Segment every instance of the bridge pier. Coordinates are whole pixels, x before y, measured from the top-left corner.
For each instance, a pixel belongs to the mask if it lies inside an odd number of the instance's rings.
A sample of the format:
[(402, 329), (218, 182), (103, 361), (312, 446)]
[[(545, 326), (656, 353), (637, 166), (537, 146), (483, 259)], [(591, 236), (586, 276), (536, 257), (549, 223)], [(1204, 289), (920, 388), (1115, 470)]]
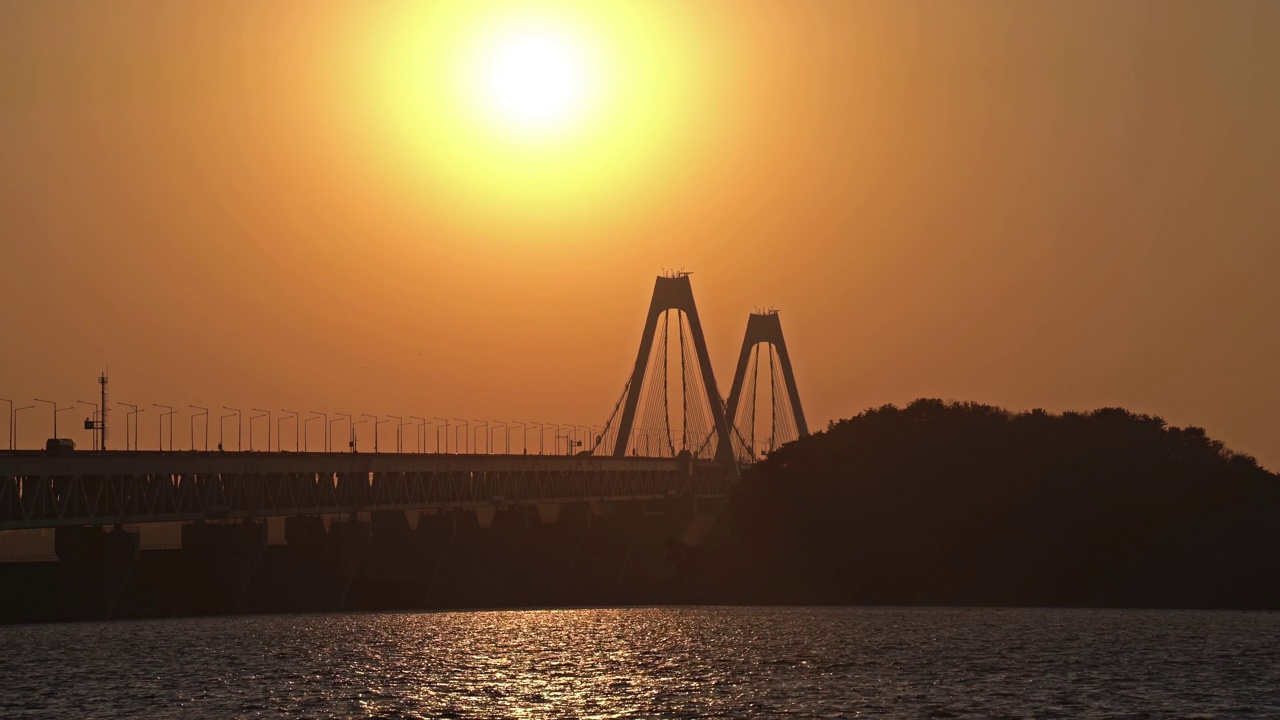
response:
[(302, 515), (284, 517), (285, 536), (286, 544), (290, 547), (307, 550), (319, 550), (327, 544), (328, 530), (322, 518), (318, 516)]
[[(109, 619), (115, 615), (121, 599), (128, 588), (139, 559), (140, 537), (138, 533), (127, 532), (118, 526), (109, 531), (102, 527), (67, 526), (56, 528), (54, 544), (59, 563), (61, 579), (68, 591), (64, 601), (71, 603), (88, 603), (87, 612), (89, 617)], [(71, 590), (75, 586), (80, 586), (80, 591)]]
[(414, 607), (419, 605), (422, 599), (421, 538), (414, 528), (419, 522), (418, 513), (396, 510), (371, 512), (369, 520), (370, 535), (366, 551), (352, 574), (347, 593), (346, 606), (370, 610)]
[(181, 543), (183, 554), (208, 573), (220, 592), (212, 594), (216, 604), (212, 611), (237, 611), (241, 609), (244, 597), (267, 547), (267, 527), (264, 521), (252, 521), (232, 524), (211, 524), (200, 522), (183, 525), (181, 529)]
[(333, 549), (334, 559), (339, 576), (339, 594), (336, 605), (340, 609), (346, 607), (348, 595), (352, 585), (370, 547), (372, 539), (371, 522), (360, 520), (354, 513), (349, 519), (332, 521), (329, 530), (329, 534)]

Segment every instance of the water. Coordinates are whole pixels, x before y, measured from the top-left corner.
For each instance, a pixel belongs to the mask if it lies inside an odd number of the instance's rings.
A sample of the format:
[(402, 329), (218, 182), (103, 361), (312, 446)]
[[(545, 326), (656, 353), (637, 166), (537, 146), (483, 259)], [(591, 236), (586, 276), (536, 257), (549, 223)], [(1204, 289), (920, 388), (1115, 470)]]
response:
[(409, 718), (820, 717), (949, 718), (986, 717), (1280, 718), (1280, 613), (1057, 610), (797, 608), (641, 608), (589, 610), (237, 617), (1, 627), (0, 635), (0, 718), (155, 718), (306, 717)]

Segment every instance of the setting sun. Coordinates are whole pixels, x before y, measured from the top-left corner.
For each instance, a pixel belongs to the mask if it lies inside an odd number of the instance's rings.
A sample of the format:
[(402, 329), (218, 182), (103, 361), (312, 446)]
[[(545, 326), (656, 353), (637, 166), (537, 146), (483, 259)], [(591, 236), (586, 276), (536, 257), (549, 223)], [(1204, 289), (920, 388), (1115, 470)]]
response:
[(391, 191), (412, 205), (430, 200), (460, 223), (500, 224), (518, 218), (521, 223), (573, 223), (618, 212), (612, 198), (627, 197), (625, 208), (638, 207), (656, 184), (654, 179), (663, 161), (686, 154), (701, 93), (691, 90), (698, 79), (691, 41), (679, 25), (654, 6), (566, 2), (537, 6), (519, 3), (449, 4), (390, 10), (373, 25), (379, 30), (367, 56), (374, 64), (362, 73), (372, 80), (370, 102), (357, 105), (367, 115), (354, 123), (367, 130), (368, 158), (379, 158)]
[(582, 102), (587, 78), (581, 56), (567, 39), (545, 31), (524, 31), (500, 38), (490, 50), (485, 75), (484, 89), (489, 104), (507, 120), (514, 121), (525, 127), (546, 127), (568, 119)]

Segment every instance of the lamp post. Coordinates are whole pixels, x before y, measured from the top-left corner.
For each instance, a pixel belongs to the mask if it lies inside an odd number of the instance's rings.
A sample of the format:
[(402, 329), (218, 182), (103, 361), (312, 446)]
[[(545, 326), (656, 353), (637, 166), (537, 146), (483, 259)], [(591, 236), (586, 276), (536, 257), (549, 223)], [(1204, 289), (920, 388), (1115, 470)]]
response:
[(203, 411), (200, 413), (193, 413), (190, 419), (191, 445), (191, 450), (194, 450), (194, 422), (196, 417), (202, 416), (205, 418), (204, 423), (204, 451), (208, 452), (208, 420), (209, 410), (205, 407), (193, 405), (189, 405), (189, 408), (197, 409)]
[(237, 419), (237, 452), (241, 451), (242, 425), (242, 417), (241, 410), (225, 406), (223, 409), (233, 411)]
[(218, 451), (222, 452), (226, 451), (224, 441), (225, 429), (225, 425), (224, 421), (229, 418), (236, 417), (236, 413), (229, 413), (220, 415), (220, 430), (218, 447)]
[(474, 425), (473, 432), (475, 434), (472, 439), (476, 454), (479, 454), (480, 449), (478, 441), (478, 434), (483, 426), (485, 433), (486, 445), (485, 449), (487, 454), (492, 454), (491, 442), (491, 438), (488, 431), (488, 421), (473, 420)]
[(56, 402), (36, 398), (35, 401), (38, 402), (47, 403), (51, 405), (53, 421), (53, 433), (52, 437), (57, 438), (57, 419)]
[[(464, 433), (466, 442), (464, 452), (469, 454), (470, 450), (470, 444), (471, 440), (470, 435), (469, 424), (467, 421), (457, 418), (453, 418), (460, 426), (460, 430)], [(455, 448), (455, 453), (459, 451), (456, 446), (456, 436), (454, 440)]]
[(316, 416), (318, 416), (324, 419), (324, 434), (325, 432), (323, 449), (326, 453), (330, 451), (330, 423), (326, 413), (315, 411), (310, 411)]
[(517, 427), (519, 428), (522, 436), (522, 454), (527, 454), (527, 428), (525, 422), (510, 421), (510, 426), (513, 430)]
[(163, 450), (163, 422), (165, 417), (169, 417), (169, 451), (172, 451), (173, 439), (173, 434), (172, 417), (176, 412), (173, 407), (160, 404), (152, 404), (157, 408), (164, 408), (167, 412), (160, 414), (158, 424), (158, 450)]
[[(266, 451), (271, 452), (271, 410), (262, 410), (261, 407), (255, 407), (255, 413), (261, 413), (266, 415)], [(250, 420), (250, 429), (248, 429), (248, 445), (253, 451), (253, 420)], [(279, 438), (276, 438), (276, 446), (279, 446)]]
[(268, 420), (268, 441), (270, 444), (270, 418), (267, 412), (256, 409), (251, 409), (260, 414), (256, 415), (251, 415), (248, 422), (249, 436), (249, 450), (251, 453), (254, 449), (253, 444), (254, 439), (253, 424), (254, 420), (266, 417)]
[(281, 410), (282, 413), (286, 413), (286, 415), (277, 421), (277, 443), (278, 449), (282, 444), (279, 423), (291, 417), (295, 420), (295, 452), (299, 452), (300, 442), (300, 437), (302, 429), (299, 424), (300, 418), (298, 411), (285, 410)]
[(327, 430), (327, 421), (321, 413), (316, 413), (303, 421), (302, 432), (303, 452), (309, 452), (309, 423), (314, 420), (323, 420), (326, 425), (324, 429)]
[(344, 413), (335, 413), (336, 416), (347, 421), (349, 426), (348, 452), (354, 452), (355, 445), (354, 441), (355, 437), (353, 420), (352, 415)]
[(99, 419), (99, 407), (97, 402), (82, 401), (76, 400), (77, 403), (94, 408), (92, 419), (86, 422), (85, 428), (93, 430), (92, 439), (92, 445), (94, 451), (99, 450), (98, 433), (100, 428)]
[(36, 398), (34, 400), (38, 402), (47, 403), (51, 405), (53, 421), (53, 438), (58, 438), (57, 427), (57, 417), (58, 413), (68, 410), (73, 409), (74, 406), (67, 406), (59, 409), (55, 401), (44, 400)]
[(24, 410), (32, 409), (36, 406), (30, 405), (13, 408), (12, 413), (12, 417), (11, 426), (13, 439), (12, 445), (16, 448), (18, 433), (17, 427), (18, 413)]
[[(445, 439), (444, 448), (444, 452), (448, 453), (449, 430), (450, 424), (447, 419), (436, 417), (432, 419), (443, 423), (443, 431)], [(437, 428), (437, 453), (441, 452), (440, 451), (439, 432), (442, 428)]]
[[(417, 416), (410, 416), (410, 419), (419, 421), (419, 425), (416, 429), (415, 438), (415, 451), (421, 453), (425, 451), (424, 449), (426, 442), (426, 433), (427, 421), (425, 418)], [(419, 441), (419, 435), (421, 439)]]
[(118, 405), (130, 408), (130, 412), (126, 414), (126, 450), (129, 450), (129, 440), (130, 418), (134, 418), (133, 423), (134, 428), (133, 439), (133, 450), (138, 451), (137, 426), (137, 421), (136, 416), (145, 410), (139, 408), (139, 406), (132, 404), (119, 402)]
[(374, 434), (374, 451), (376, 455), (379, 451), (379, 436), (378, 425), (387, 422), (386, 420), (378, 420), (377, 415), (362, 414), (361, 417), (366, 418), (372, 421), (372, 423)]
[(509, 431), (508, 424), (504, 421), (493, 421), (493, 428), (495, 431), (500, 427), (502, 432), (502, 436), (504, 440), (503, 449), (503, 454), (510, 454)]
[[(351, 438), (350, 442), (351, 452), (354, 453), (358, 452), (358, 438), (354, 429), (356, 425), (362, 424), (369, 421), (363, 419), (359, 421), (355, 421), (351, 423)], [(376, 423), (375, 425), (375, 446), (376, 444)]]
[[(332, 425), (342, 421), (343, 419), (347, 420), (350, 425), (351, 416), (347, 414), (336, 414), (336, 419), (329, 421), (331, 427)], [(350, 439), (349, 441), (349, 451), (350, 449)], [(349, 438), (350, 436), (350, 430), (349, 432)]]
[[(339, 423), (344, 419), (340, 418), (334, 418), (333, 420), (329, 420), (329, 432), (330, 436), (333, 436), (333, 427)], [(351, 421), (351, 415), (347, 415), (347, 422)]]
[(396, 443), (397, 449), (396, 451), (398, 454), (403, 452), (403, 428), (406, 424), (403, 417), (399, 416), (388, 416), (388, 418), (396, 419), (398, 422), (396, 426)]

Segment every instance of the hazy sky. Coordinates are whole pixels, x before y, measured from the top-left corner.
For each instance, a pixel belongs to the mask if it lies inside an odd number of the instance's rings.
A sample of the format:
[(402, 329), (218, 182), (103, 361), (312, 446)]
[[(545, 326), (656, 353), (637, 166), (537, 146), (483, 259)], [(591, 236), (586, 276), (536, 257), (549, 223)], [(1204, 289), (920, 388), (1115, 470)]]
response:
[[(722, 393), (727, 391), (747, 313), (759, 305), (779, 307), (811, 428), (875, 405), (929, 396), (1056, 410), (1118, 405), (1202, 427), (1275, 470), (1280, 458), (1280, 2), (791, 2), (423, 4), (419, 3), (57, 2), (0, 2), (0, 398), (91, 400), (109, 362), (114, 401), (602, 424), (629, 374), (654, 277), (666, 267), (690, 269)], [(503, 23), (562, 28), (592, 77), (592, 95), (573, 119), (537, 137), (480, 117), (466, 68)], [(49, 435), (47, 406), (21, 414), (21, 442), (30, 447)], [(141, 438), (154, 444), (155, 417), (145, 418)], [(184, 412), (175, 444), (187, 444)]]

